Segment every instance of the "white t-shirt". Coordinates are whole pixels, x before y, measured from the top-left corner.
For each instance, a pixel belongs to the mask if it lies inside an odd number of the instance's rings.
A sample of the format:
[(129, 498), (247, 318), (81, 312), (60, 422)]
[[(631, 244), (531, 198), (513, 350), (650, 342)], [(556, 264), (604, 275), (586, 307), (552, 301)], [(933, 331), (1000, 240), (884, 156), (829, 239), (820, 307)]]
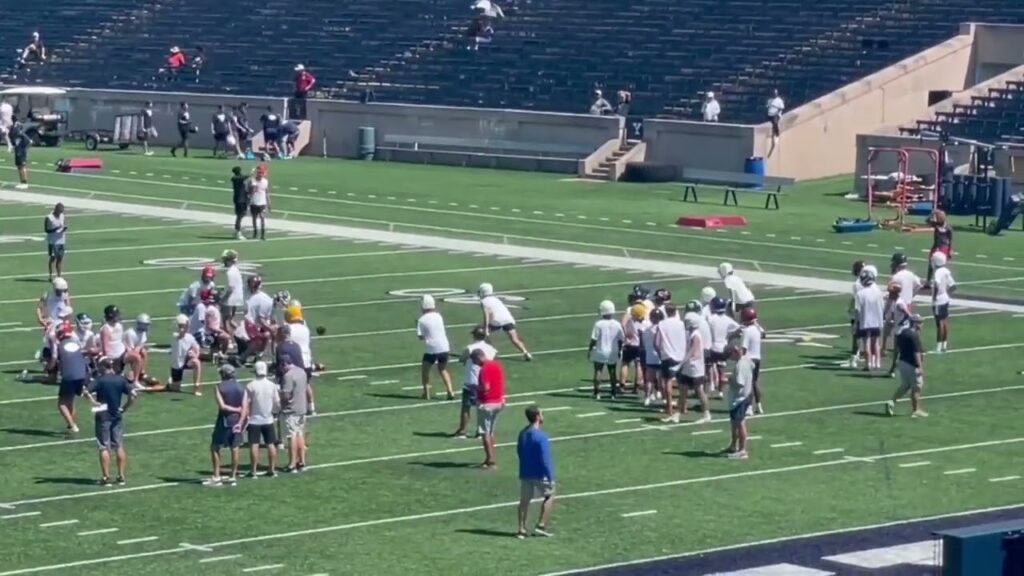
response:
[(207, 305), (200, 301), (195, 304), (190, 320), (189, 332), (194, 333), (204, 329)]
[(591, 362), (605, 364), (617, 363), (619, 350), (625, 339), (625, 335), (621, 323), (613, 319), (599, 319), (593, 326), (591, 338), (596, 344), (590, 354)]
[(51, 290), (46, 294), (44, 302), (44, 307), (46, 315), (46, 319), (48, 323), (54, 323), (59, 322), (61, 313), (69, 306), (69, 298), (67, 293), (59, 296)]
[(226, 269), (227, 284), (230, 292), (226, 299), (226, 305), (234, 307), (241, 307), (245, 302), (243, 282), (242, 274), (237, 265), (231, 265)]
[(301, 322), (289, 323), (290, 337), (299, 346), (302, 353), (304, 366), (311, 367), (312, 363), (311, 344), (311, 335), (308, 326)]
[(621, 324), (624, 332), (624, 345), (635, 346), (640, 346), (640, 331), (643, 324), (643, 320), (639, 321), (635, 321), (631, 317), (627, 317)]
[[(105, 338), (106, 355), (114, 359), (122, 357), (126, 351), (124, 341), (124, 331), (122, 323), (118, 322), (113, 325), (105, 324), (101, 331), (101, 338)], [(104, 330), (107, 333), (104, 335)]]
[[(687, 354), (681, 368), (682, 374), (691, 377), (703, 377), (705, 374), (705, 369), (703, 351), (705, 347), (703, 339), (699, 330), (695, 330), (689, 334), (687, 341)], [(691, 348), (696, 345), (699, 351), (695, 354), (690, 352)]]
[(922, 284), (920, 278), (910, 270), (906, 268), (897, 272), (892, 276), (891, 281), (899, 284), (901, 288), (899, 300), (906, 304), (911, 304), (913, 300), (916, 291), (921, 288)]
[(701, 335), (702, 339), (702, 343), (704, 350), (711, 350), (712, 340), (710, 325), (708, 321), (698, 313), (694, 312), (685, 314), (684, 319), (684, 324), (687, 317), (695, 318), (698, 324), (698, 331)]
[(207, 333), (212, 334), (220, 330), (222, 325), (222, 316), (218, 306), (210, 305), (205, 307), (204, 321), (203, 325)]
[(193, 349), (198, 347), (198, 343), (192, 335), (186, 332), (184, 335), (175, 334), (170, 350), (171, 359), (170, 363), (172, 368), (177, 369), (184, 369), (187, 360), (189, 352)]
[(678, 316), (674, 316), (665, 319), (658, 324), (658, 331), (661, 337), (660, 357), (664, 360), (668, 360), (678, 364), (684, 359), (687, 345), (687, 333), (683, 321), (678, 318)]
[(660, 358), (655, 344), (655, 340), (658, 326), (653, 324), (646, 320), (640, 329), (641, 341), (644, 353), (644, 364), (651, 366), (655, 366), (660, 364)]
[(858, 314), (857, 318), (860, 329), (879, 329), (883, 326), (885, 306), (885, 296), (881, 289), (875, 284), (862, 287), (857, 293), (855, 300), (855, 307)]
[(936, 270), (934, 274), (933, 291), (933, 301), (935, 305), (942, 305), (949, 304), (950, 300), (949, 290), (956, 285), (955, 281), (950, 270), (944, 266)]
[(261, 377), (255, 379), (248, 384), (245, 389), (250, 402), (249, 423), (255, 425), (266, 425), (274, 423), (274, 409), (279, 400), (279, 389), (277, 385), (266, 378)]
[(727, 315), (723, 314), (713, 314), (709, 321), (711, 336), (711, 349), (716, 352), (723, 352), (728, 343), (728, 336), (740, 328), (740, 325)]
[(725, 277), (724, 284), (731, 294), (731, 298), (735, 304), (744, 305), (755, 300), (754, 296), (745, 283), (742, 278), (734, 274), (730, 274)]
[(246, 312), (245, 317), (248, 321), (259, 324), (260, 323), (266, 324), (270, 323), (273, 313), (274, 304), (272, 298), (266, 293), (261, 291), (257, 291), (250, 296), (246, 303)]
[(7, 128), (13, 125), (13, 106), (7, 102), (2, 102), (0, 105), (0, 126)]
[(761, 328), (755, 324), (743, 326), (741, 345), (746, 351), (745, 355), (754, 360), (761, 360), (761, 347), (762, 337)]
[(133, 327), (124, 330), (123, 340), (126, 346), (130, 348), (136, 349), (145, 347), (148, 341), (148, 332), (139, 332)]
[(858, 318), (858, 314), (856, 304), (857, 294), (863, 286), (858, 279), (853, 282), (851, 293), (852, 298), (851, 299), (848, 311), (849, 317), (852, 320), (856, 321)]
[(84, 350), (84, 352), (88, 353), (93, 351), (98, 343), (96, 334), (91, 330), (81, 331), (76, 329), (73, 334), (73, 338)]
[(705, 101), (702, 105), (702, 113), (704, 121), (709, 122), (718, 122), (721, 108), (717, 100), (712, 100), (710, 101)]
[(482, 298), (480, 301), (482, 307), (488, 314), (490, 319), (489, 323), (491, 328), (496, 327), (501, 327), (515, 323), (514, 318), (508, 308), (502, 300), (496, 296), (493, 295)]
[(259, 207), (263, 207), (267, 206), (269, 183), (269, 181), (265, 178), (259, 180), (253, 179), (250, 186), (250, 205)]
[(776, 96), (769, 99), (766, 106), (766, 111), (768, 116), (771, 117), (779, 116), (785, 108), (784, 100), (780, 97)]
[(426, 354), (440, 354), (450, 352), (450, 346), (445, 327), (443, 317), (436, 311), (430, 311), (421, 315), (417, 322), (417, 336), (423, 341)]
[(480, 367), (469, 359), (472, 354), (475, 350), (483, 350), (487, 360), (493, 360), (497, 355), (497, 350), (485, 341), (478, 341), (468, 345), (465, 350), (465, 357), (466, 357), (463, 383), (463, 387), (472, 389), (478, 386)]
[(65, 215), (56, 216), (52, 213), (46, 216), (47, 223), (46, 227), (47, 229), (46, 235), (48, 244), (53, 245), (65, 245), (66, 230), (64, 230), (65, 222)]

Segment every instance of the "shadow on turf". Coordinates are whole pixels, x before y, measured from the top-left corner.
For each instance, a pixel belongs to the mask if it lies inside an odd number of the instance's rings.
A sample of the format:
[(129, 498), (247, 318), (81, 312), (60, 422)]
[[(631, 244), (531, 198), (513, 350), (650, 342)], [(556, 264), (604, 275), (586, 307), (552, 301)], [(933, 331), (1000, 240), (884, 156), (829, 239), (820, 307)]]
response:
[(42, 277), (21, 277), (13, 279), (15, 282), (28, 283), (44, 283), (48, 284), (52, 281), (45, 279), (40, 278)]
[(457, 533), (481, 536), (509, 538), (518, 536), (516, 531), (506, 531), (487, 529), (459, 529), (454, 531)]
[(28, 436), (45, 437), (64, 437), (63, 433), (48, 430), (44, 430), (21, 428), (2, 428), (0, 432), (8, 434), (15, 434)]
[(724, 457), (724, 452), (720, 450), (711, 451), (695, 450), (689, 450), (685, 451), (664, 451), (663, 454), (668, 455), (682, 456), (688, 458), (720, 458)]
[(35, 477), (34, 480), (36, 484), (62, 484), (85, 485), (96, 486), (97, 482), (96, 478), (72, 477)]
[(462, 462), (441, 461), (429, 462), (419, 462), (415, 461), (413, 462), (409, 462), (408, 465), (439, 469), (469, 469), (478, 467), (477, 464)]
[(866, 416), (880, 418), (891, 418), (881, 411), (875, 411), (859, 410), (857, 411), (853, 411), (852, 414), (860, 416)]
[(413, 431), (412, 435), (419, 437), (436, 438), (448, 438), (452, 437), (451, 433), (438, 431), (430, 432)]

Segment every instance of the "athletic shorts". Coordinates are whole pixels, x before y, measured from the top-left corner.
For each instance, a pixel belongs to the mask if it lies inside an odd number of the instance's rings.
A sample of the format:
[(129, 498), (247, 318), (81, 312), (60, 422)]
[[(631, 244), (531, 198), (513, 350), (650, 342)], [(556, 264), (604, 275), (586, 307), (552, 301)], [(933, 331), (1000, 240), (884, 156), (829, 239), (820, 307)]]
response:
[(185, 368), (176, 368), (170, 367), (170, 382), (173, 384), (180, 384), (183, 380)]
[(731, 405), (729, 413), (730, 421), (735, 424), (738, 424), (744, 421), (746, 417), (747, 411), (750, 407), (751, 403), (751, 399), (748, 397)]
[(858, 329), (856, 334), (857, 338), (868, 338), (872, 337), (877, 338), (881, 335), (881, 328), (865, 328), (863, 329)]
[(659, 370), (663, 378), (671, 378), (675, 376), (680, 366), (679, 363), (669, 360), (663, 360), (659, 366)]
[(689, 388), (698, 388), (704, 384), (705, 376), (692, 376), (686, 375), (680, 372), (675, 376), (680, 385)]
[(949, 315), (949, 303), (946, 304), (936, 305), (933, 307), (934, 317), (937, 322), (948, 319)]
[(275, 427), (273, 424), (248, 424), (247, 431), (248, 441), (250, 445), (260, 445), (267, 446), (276, 444), (277, 442)]
[(461, 411), (466, 413), (470, 412), (470, 410), (478, 405), (478, 391), (475, 386), (471, 388), (464, 387), (461, 394)]
[(625, 345), (622, 347), (621, 358), (622, 365), (628, 365), (641, 360), (642, 352), (640, 346), (634, 345)]
[(123, 438), (123, 424), (121, 418), (112, 419), (108, 417), (96, 418), (95, 425), (95, 436), (99, 450), (115, 450), (121, 447)]
[(229, 137), (229, 133), (215, 133), (213, 136), (214, 140), (219, 143), (222, 142), (226, 142), (228, 135)]
[(520, 500), (531, 500), (535, 497), (542, 497), (546, 499), (552, 497), (555, 491), (555, 486), (554, 482), (537, 479), (520, 479), (521, 489)]
[(709, 359), (711, 363), (722, 363), (727, 362), (728, 358), (724, 351), (717, 351), (711, 350), (709, 353)]
[(48, 244), (48, 256), (52, 258), (63, 258), (65, 253), (65, 244)]
[(306, 429), (306, 418), (305, 414), (287, 414), (282, 415), (285, 433), (286, 438), (292, 438), (296, 436), (304, 436)]
[(752, 359), (752, 363), (754, 364), (753, 373), (753, 381), (755, 384), (759, 382), (759, 376), (761, 369), (761, 359)]
[(617, 367), (617, 363), (611, 362), (613, 363), (592, 362), (593, 368), (595, 372), (599, 372), (606, 369), (608, 370), (609, 374), (613, 374)]
[(499, 404), (486, 404), (478, 406), (477, 411), (477, 427), (478, 435), (493, 435), (495, 428), (497, 419), (504, 405)]
[(776, 137), (780, 136), (780, 127), (779, 125), (780, 117), (777, 115), (773, 116), (769, 116), (768, 119), (771, 125), (772, 131), (772, 136)]
[(253, 216), (259, 216), (263, 214), (267, 206), (250, 205), (249, 208), (250, 214)]
[(14, 157), (14, 163), (17, 168), (23, 168), (27, 166), (28, 162), (27, 155), (21, 154), (16, 153)]
[(422, 363), (430, 365), (438, 365), (439, 368), (444, 369), (447, 365), (451, 355), (447, 352), (441, 353), (425, 353), (422, 357)]
[(62, 398), (80, 396), (84, 389), (86, 382), (84, 379), (68, 380), (61, 379), (58, 392), (58, 397)]
[(915, 391), (919, 392), (923, 387), (923, 379), (917, 373), (917, 368), (913, 366), (909, 363), (901, 360), (898, 364), (898, 371), (901, 383), (899, 390), (901, 395), (909, 391)]
[(215, 426), (211, 438), (211, 446), (216, 449), (225, 448), (238, 448), (242, 442), (242, 434), (234, 432), (232, 428), (221, 425), (220, 418)]
[(515, 323), (506, 323), (508, 324), (499, 325), (493, 324), (489, 325), (489, 330), (492, 332), (496, 332), (500, 330), (505, 332), (509, 332), (514, 331), (516, 327)]
[(236, 216), (241, 217), (245, 215), (249, 212), (249, 203), (234, 203), (234, 212)]

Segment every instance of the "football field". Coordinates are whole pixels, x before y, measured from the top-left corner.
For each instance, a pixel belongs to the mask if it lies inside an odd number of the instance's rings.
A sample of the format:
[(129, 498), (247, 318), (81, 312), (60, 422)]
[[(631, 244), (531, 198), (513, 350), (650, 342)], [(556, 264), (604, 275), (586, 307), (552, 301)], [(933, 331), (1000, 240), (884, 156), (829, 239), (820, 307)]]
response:
[[(88, 312), (98, 324), (105, 305), (118, 304), (127, 324), (141, 311), (152, 315), (150, 374), (166, 380), (171, 326), (179, 293), (226, 249), (236, 249), (249, 271), (259, 271), (269, 293), (285, 289), (302, 302), (307, 323), (327, 329), (313, 340), (313, 354), (327, 369), (315, 378), (317, 415), (310, 422), (309, 466), (305, 473), (240, 481), (236, 487), (210, 487), (209, 440), (217, 406), (211, 394), (144, 394), (126, 416), (127, 486), (101, 489), (87, 403), (79, 401), (81, 435), (66, 439), (57, 411), (55, 387), (18, 381), (40, 344), (34, 304), (47, 288), (41, 222), (47, 206), (11, 200), (9, 183), (0, 188), (0, 420), (0, 526), (7, 540), (0, 556), (0, 576), (36, 574), (137, 576), (263, 574), (296, 576), (478, 573), (483, 561), (511, 575), (546, 574), (847, 528), (1018, 504), (1024, 473), (1024, 427), (1016, 412), (1024, 393), (1022, 307), (1024, 276), (1021, 231), (993, 239), (958, 224), (953, 269), (965, 297), (1012, 303), (1002, 308), (954, 304), (949, 353), (926, 355), (925, 419), (911, 419), (905, 402), (890, 419), (882, 411), (897, 381), (840, 367), (849, 352), (848, 294), (824, 290), (822, 281), (850, 282), (850, 262), (861, 258), (886, 271), (892, 251), (903, 250), (923, 277), (930, 234), (834, 235), (828, 224), (838, 215), (859, 216), (863, 206), (842, 199), (844, 181), (808, 183), (782, 199), (781, 212), (719, 206), (720, 192), (706, 191), (703, 204), (683, 204), (680, 187), (580, 183), (544, 175), (306, 159), (270, 165), (273, 205), (267, 241), (235, 241), (221, 217), (228, 213), (230, 162), (106, 153), (104, 172), (79, 176), (51, 173), (52, 151), (33, 150), (32, 193), (39, 202), (63, 199), (69, 204), (66, 273), (75, 312)], [(762, 375), (766, 414), (750, 419), (750, 460), (730, 462), (718, 454), (729, 442), (729, 419), (722, 401), (712, 401), (712, 423), (663, 425), (657, 407), (646, 408), (633, 399), (593, 401), (586, 348), (600, 300), (612, 299), (621, 309), (633, 284), (668, 288), (678, 304), (694, 298), (709, 284), (722, 291), (721, 281), (697, 274), (622, 265), (622, 258), (661, 261), (689, 271), (731, 260), (741, 274), (772, 273), (789, 281), (753, 283), (761, 322), (768, 331)], [(498, 422), (498, 469), (489, 473), (474, 467), (484, 458), (478, 441), (449, 438), (457, 423), (458, 401), (420, 398), (419, 360), (423, 350), (414, 329), (422, 293), (436, 296), (454, 348), (464, 347), (480, 315), (473, 293), (481, 282), (490, 282), (511, 307), (535, 360), (524, 363), (503, 335), (494, 339), (507, 371), (508, 406)], [(516, 465), (514, 441), (528, 404), (542, 407), (558, 474), (552, 538), (515, 539)], [(580, 262), (439, 247), (437, 242), (381, 241), (382, 231), (464, 241), (580, 253)], [(750, 226), (722, 232), (677, 228), (673, 221), (682, 214), (744, 214)], [(375, 238), (329, 233), (331, 227), (364, 228)], [(8, 157), (0, 157), (0, 183), (14, 180)], [(929, 319), (921, 334), (927, 350), (934, 349), (934, 327)], [(209, 392), (218, 376), (207, 363), (202, 378)], [(180, 209), (215, 215), (183, 220)], [(461, 382), (462, 366), (452, 365), (452, 379)]]

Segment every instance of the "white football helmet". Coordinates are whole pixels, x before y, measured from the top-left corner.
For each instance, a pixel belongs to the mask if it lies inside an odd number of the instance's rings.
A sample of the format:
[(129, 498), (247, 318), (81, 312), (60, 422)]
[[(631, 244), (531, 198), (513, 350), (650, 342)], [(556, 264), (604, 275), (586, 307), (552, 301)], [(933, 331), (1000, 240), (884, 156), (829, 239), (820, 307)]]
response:
[(177, 315), (175, 320), (177, 326), (187, 326), (189, 323), (189, 317), (184, 314)]
[(421, 301), (421, 310), (435, 310), (435, 300), (433, 296), (427, 294), (422, 296)]
[(704, 305), (708, 305), (717, 295), (716, 290), (710, 286), (706, 286), (701, 290), (700, 297), (701, 300)]
[(615, 313), (615, 306), (613, 302), (609, 300), (605, 300), (600, 303), (599, 308), (599, 313), (603, 316), (607, 315), (611, 315)]
[(878, 275), (877, 267), (869, 264), (864, 266), (861, 271), (861, 277), (869, 276), (873, 279), (876, 279)]
[(136, 325), (137, 329), (147, 329), (151, 323), (151, 319), (149, 315), (145, 313), (140, 313), (136, 319)]
[(948, 259), (945, 253), (940, 251), (936, 251), (930, 256), (931, 263), (934, 268), (940, 268), (946, 266)]
[(489, 283), (482, 283), (478, 289), (478, 297), (482, 298), (493, 295), (494, 290), (492, 285)]
[(688, 313), (684, 315), (683, 321), (685, 328), (689, 331), (693, 331), (698, 329), (700, 324), (700, 316), (696, 313)]
[(723, 280), (727, 276), (733, 273), (734, 270), (732, 265), (727, 262), (722, 262), (718, 267), (718, 271), (719, 275)]
[(60, 277), (55, 277), (52, 282), (52, 288), (56, 291), (68, 291), (68, 283), (64, 278)]

